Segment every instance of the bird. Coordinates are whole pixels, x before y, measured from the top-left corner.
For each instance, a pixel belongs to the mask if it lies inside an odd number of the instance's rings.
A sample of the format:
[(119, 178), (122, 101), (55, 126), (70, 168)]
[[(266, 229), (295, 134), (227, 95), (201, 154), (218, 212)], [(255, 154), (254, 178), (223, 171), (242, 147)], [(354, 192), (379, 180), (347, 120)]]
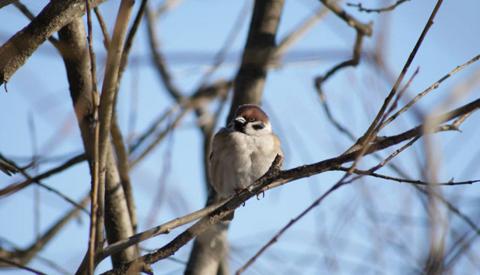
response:
[[(209, 159), (209, 172), (210, 184), (215, 191), (219, 199), (227, 198), (248, 187), (267, 172), (278, 154), (283, 161), (283, 153), (280, 140), (273, 132), (271, 124), (267, 115), (258, 105), (252, 104), (245, 104), (238, 107), (232, 119), (227, 126), (222, 128), (214, 135), (211, 145), (211, 151)], [(282, 167), (280, 163), (277, 167)]]

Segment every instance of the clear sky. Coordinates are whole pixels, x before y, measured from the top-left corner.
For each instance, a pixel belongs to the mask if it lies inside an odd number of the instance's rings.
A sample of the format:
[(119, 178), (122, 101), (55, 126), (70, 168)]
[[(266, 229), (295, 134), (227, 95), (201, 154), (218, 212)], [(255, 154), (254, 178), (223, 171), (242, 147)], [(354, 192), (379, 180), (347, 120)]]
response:
[[(246, 274), (264, 274), (271, 272), (311, 274), (333, 271), (337, 274), (404, 274), (417, 268), (428, 249), (428, 227), (422, 201), (411, 187), (378, 180), (365, 179), (337, 191), (287, 232)], [(314, 162), (338, 155), (351, 145), (350, 141), (331, 126), (321, 107), (313, 86), (313, 78), (350, 55), (355, 32), (331, 13), (289, 51), (282, 66), (269, 72), (264, 95), (265, 108), (272, 118), (273, 127), (282, 140), (286, 156), (286, 168)], [(71, 103), (63, 63), (51, 45), (45, 42), (9, 82), (8, 93), (0, 92), (0, 152), (24, 165), (33, 152), (44, 157), (61, 157), (57, 161), (40, 165), (36, 171), (45, 171), (83, 150)], [(195, 116), (191, 115), (150, 155), (131, 173), (141, 230), (198, 209), (204, 205), (206, 195), (203, 181), (201, 136), (195, 125)], [(221, 47), (239, 13), (251, 1), (186, 0), (159, 21), (157, 27), (162, 49), (174, 75), (174, 81), (187, 93), (191, 93)], [(231, 267), (236, 270), (283, 226), (340, 178), (341, 173), (324, 173), (268, 192), (258, 200), (253, 199), (237, 211), (229, 233), (231, 244)], [(421, 68), (406, 95), (414, 96), (461, 63), (480, 53), (480, 0), (445, 1), (406, 77), (411, 76), (415, 68)], [(172, 104), (151, 65), (145, 27), (143, 23), (131, 55), (131, 64), (122, 82), (118, 107), (119, 121), (125, 136), (135, 136), (147, 128), (151, 121)], [(331, 78), (325, 88), (334, 115), (356, 135), (363, 133), (391, 87), (393, 80), (387, 80), (365, 57), (356, 69), (346, 69)], [(365, 40), (364, 52), (373, 51), (382, 28), (387, 28), (383, 46), (384, 58), (394, 80), (398, 75), (433, 8), (435, 1), (412, 0), (405, 3), (387, 16), (361, 13), (342, 3), (342, 7), (365, 22), (373, 21), (374, 36)], [(35, 210), (40, 216), (40, 232), (44, 231), (71, 206), (52, 193), (31, 186), (11, 196), (0, 199), (0, 245), (10, 247), (3, 240), (8, 240), (20, 247), (28, 246), (35, 238)], [(467, 169), (469, 162), (479, 155), (479, 114), (474, 114), (462, 127), (462, 133), (442, 133), (435, 144), (441, 164), (440, 181), (480, 178), (479, 169)], [(39, 254), (73, 273), (86, 252), (89, 218), (83, 214), (71, 223)], [(460, 100), (444, 102), (454, 92), (451, 88), (479, 73), (480, 65), (474, 64), (448, 81), (419, 103), (419, 111), (426, 114), (435, 110), (446, 111), (479, 96), (478, 86)], [(90, 188), (88, 166), (84, 163), (43, 181), (77, 201)], [(321, 5), (315, 0), (286, 0), (277, 40), (281, 39)], [(443, 188), (443, 193), (476, 221), (479, 216), (474, 207), (479, 198), (478, 185)], [(211, 79), (231, 78), (236, 72), (251, 14), (250, 9), (228, 55), (227, 61)], [(11, 5), (0, 10), (0, 44), (29, 22)], [(183, 271), (191, 246), (187, 244), (174, 255), (175, 261), (166, 260), (154, 265), (156, 274), (178, 274)], [(417, 179), (422, 175), (414, 156), (423, 152), (422, 141), (401, 156), (395, 162)], [(380, 134), (393, 134), (417, 125), (420, 121), (413, 116), (406, 116)], [(99, 59), (99, 80), (103, 79), (103, 64), (105, 53), (99, 28), (95, 21), (95, 46)], [(101, 8), (111, 30), (119, 1), (107, 1)], [(181, 232), (182, 228), (142, 244), (149, 249), (159, 247)], [(36, 258), (28, 265), (50, 274), (59, 272)], [(25, 0), (35, 15), (47, 4), (46, 0)], [(455, 271), (461, 274), (480, 267), (464, 259)], [(0, 187), (21, 180), (21, 176), (8, 177), (0, 173)], [(393, 1), (362, 1), (365, 6), (374, 7)], [(153, 204), (156, 215), (152, 225), (146, 221)], [(450, 221), (452, 227), (465, 225), (453, 215)], [(97, 270), (101, 272), (111, 265), (105, 260)], [(34, 205), (36, 191), (41, 199), (39, 209)], [(369, 167), (374, 161), (365, 161), (360, 166)], [(20, 274), (24, 272), (10, 270), (4, 274)], [(406, 248), (394, 242), (402, 240)], [(220, 120), (225, 121), (226, 107)], [(157, 7), (161, 1), (151, 1)]]

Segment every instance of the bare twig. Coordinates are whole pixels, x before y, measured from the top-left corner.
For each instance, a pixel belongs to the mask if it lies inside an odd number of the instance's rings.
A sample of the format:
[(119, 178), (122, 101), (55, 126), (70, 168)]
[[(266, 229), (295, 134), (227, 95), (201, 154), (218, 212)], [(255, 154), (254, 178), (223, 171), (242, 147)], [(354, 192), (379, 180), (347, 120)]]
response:
[(161, 4), (155, 12), (155, 18), (158, 18), (165, 14), (169, 11), (171, 10), (181, 3), (182, 0), (166, 0)]
[(175, 110), (179, 108), (178, 104), (168, 109), (157, 117), (145, 131), (129, 146), (129, 154), (131, 154), (135, 153), (148, 138), (157, 131), (158, 128), (163, 122), (165, 120), (174, 113)]
[[(357, 66), (360, 60), (363, 41), (364, 36), (366, 35), (370, 36), (372, 31), (371, 30), (371, 25), (363, 25), (355, 20), (355, 19), (340, 9), (336, 4), (337, 3), (323, 2), (327, 7), (333, 11), (341, 18), (347, 22), (347, 24), (355, 28), (356, 32), (356, 36), (352, 51), (352, 57), (348, 60), (341, 62), (337, 64), (331, 68), (323, 75), (315, 78), (314, 83), (316, 89), (321, 101), (322, 105), (327, 116), (334, 126), (341, 132), (352, 138), (355, 136), (346, 128), (341, 125), (333, 116), (331, 112), (325, 99), (325, 94), (323, 90), (323, 85), (325, 81), (326, 81), (337, 72), (342, 69), (352, 66)], [(343, 17), (339, 15), (340, 10), (344, 15)], [(361, 28), (357, 26), (363, 26), (366, 28)]]
[(223, 44), (223, 45), (213, 58), (214, 62), (203, 75), (200, 79), (200, 83), (197, 86), (197, 90), (205, 86), (214, 72), (221, 66), (225, 59), (229, 50), (232, 46), (239, 34), (242, 26), (247, 18), (246, 14), (250, 8), (251, 4), (250, 2), (246, 1), (243, 6), (243, 7), (238, 14), (236, 19), (229, 32)]
[(17, 2), (19, 0), (0, 0), (0, 9), (4, 7), (13, 3)]
[(354, 28), (359, 32), (364, 35), (369, 36), (371, 36), (372, 32), (371, 25), (362, 23), (346, 12), (333, 1), (329, 0), (320, 0), (325, 6), (333, 12), (350, 26)]
[[(94, 271), (94, 257), (96, 248), (101, 246), (102, 239), (103, 225), (99, 223), (97, 219), (99, 215), (99, 204), (102, 200), (99, 197), (99, 178), (100, 174), (99, 169), (99, 136), (98, 113), (98, 98), (96, 72), (96, 60), (95, 53), (93, 49), (93, 38), (92, 34), (93, 30), (90, 9), (90, 0), (85, 0), (86, 5), (85, 5), (87, 17), (87, 27), (88, 31), (87, 36), (88, 47), (90, 62), (90, 76), (92, 91), (92, 96), (94, 100), (93, 107), (93, 116), (89, 126), (90, 128), (90, 137), (92, 141), (91, 148), (92, 155), (90, 160), (91, 180), (90, 208), (91, 208), (90, 218), (89, 237), (87, 254), (88, 262), (88, 268), (87, 273), (93, 275)], [(100, 21), (99, 13), (97, 13), (97, 17)]]
[(276, 48), (275, 53), (273, 58), (278, 59), (282, 55), (289, 49), (306, 34), (306, 32), (312, 28), (316, 23), (324, 18), (328, 13), (329, 9), (323, 8), (319, 8), (309, 17), (302, 22), (292, 31), (283, 38), (278, 44)]
[(133, 230), (135, 232), (137, 227), (137, 223), (136, 208), (133, 196), (133, 191), (131, 187), (131, 183), (129, 173), (128, 153), (124, 144), (123, 136), (117, 121), (116, 112), (112, 121), (112, 140), (117, 158), (117, 164), (121, 182), (125, 195), (126, 199)]
[(362, 12), (371, 13), (379, 13), (393, 10), (400, 5), (405, 2), (409, 1), (411, 0), (397, 0), (396, 2), (388, 6), (381, 8), (367, 8), (363, 7), (362, 3), (347, 3), (347, 6), (354, 7), (358, 8), (358, 11)]
[(176, 128), (187, 113), (188, 109), (183, 109), (169, 125), (163, 130), (157, 134), (153, 141), (149, 144), (147, 146), (144, 150), (140, 152), (138, 156), (137, 156), (130, 162), (130, 166), (134, 166), (137, 164), (155, 148), (168, 134), (171, 131)]
[[(409, 183), (418, 185), (422, 185), (445, 186), (468, 185), (474, 184), (480, 182), (480, 180), (455, 181), (453, 179), (449, 181), (445, 182), (437, 182), (433, 183), (420, 180), (412, 180), (404, 178), (395, 177), (377, 173), (368, 171), (369, 170), (360, 170), (356, 169), (352, 172), (356, 174), (370, 176), (387, 180), (394, 181), (401, 183)], [(344, 171), (348, 171), (349, 168), (345, 167), (340, 167), (335, 170)]]
[(19, 268), (20, 269), (28, 271), (35, 274), (42, 275), (46, 275), (46, 273), (44, 273), (35, 269), (25, 266), (5, 258), (1, 257), (0, 258), (0, 262), (2, 262), (8, 265)]
[(356, 33), (356, 37), (355, 42), (353, 47), (353, 51), (352, 58), (348, 60), (342, 62), (336, 65), (330, 69), (322, 76), (315, 78), (315, 86), (318, 92), (321, 93), (322, 88), (322, 84), (332, 76), (339, 70), (347, 67), (354, 66), (358, 65), (360, 59), (361, 53), (362, 43), (364, 35), (364, 34), (358, 31)]
[[(103, 41), (105, 49), (109, 49), (108, 48), (110, 44), (110, 37), (107, 26), (103, 17), (98, 7), (96, 7), (93, 9), (102, 32), (104, 41)], [(91, 29), (91, 18), (89, 23), (89, 29)], [(89, 17), (90, 17), (89, 12), (87, 12), (87, 21)]]
[[(30, 178), (28, 178), (24, 181), (19, 183), (15, 183), (8, 186), (0, 190), (0, 196), (8, 195), (18, 191), (24, 188), (33, 183), (49, 177), (65, 170), (76, 164), (80, 163), (86, 159), (84, 153), (73, 157), (64, 163), (58, 166), (48, 170), (41, 174)], [(14, 169), (19, 169), (18, 167)]]
[(383, 115), (391, 101), (395, 95), (403, 80), (410, 66), (430, 28), (433, 24), (433, 21), (440, 7), (444, 0), (438, 0), (422, 32), (409, 56), (400, 74), (394, 84), (390, 92), (384, 101), (381, 107), (373, 121), (365, 133), (362, 137), (357, 143), (362, 143), (367, 146), (363, 147), (366, 148), (373, 137), (379, 130), (378, 128), (381, 122)]
[(379, 127), (379, 130), (383, 128), (394, 120), (400, 115), (405, 112), (423, 97), (432, 91), (436, 89), (446, 80), (452, 76), (466, 68), (468, 66), (480, 60), (480, 54), (475, 56), (466, 62), (456, 67), (451, 71), (439, 79), (431, 85), (426, 89), (418, 94), (403, 107), (389, 117), (385, 119)]
[(183, 96), (180, 91), (178, 87), (174, 83), (172, 77), (166, 65), (165, 59), (163, 55), (159, 50), (159, 44), (158, 39), (156, 33), (155, 22), (155, 18), (153, 13), (147, 6), (146, 12), (149, 42), (154, 64), (158, 71), (167, 92), (178, 102), (182, 100)]
[(74, 200), (65, 195), (59, 191), (53, 188), (38, 181), (39, 182), (36, 182), (37, 185), (53, 193), (60, 197), (70, 204), (79, 209), (83, 212), (88, 215), (90, 215), (90, 212), (82, 206), (74, 201)]
[(298, 215), (292, 219), (283, 227), (265, 244), (243, 265), (237, 270), (235, 274), (239, 275), (242, 273), (252, 264), (272, 245), (277, 242), (280, 237), (292, 226), (301, 219), (312, 210), (316, 207), (328, 196), (336, 190), (348, 183), (345, 181), (349, 175), (349, 170), (340, 180), (319, 197), (311, 204)]
[(381, 120), (385, 121), (385, 120), (397, 107), (398, 103), (402, 97), (417, 75), (419, 71), (419, 67), (417, 67), (417, 68), (413, 74), (406, 84), (399, 92), (396, 96), (392, 104), (388, 110), (384, 115), (383, 119)]
[[(10, 176), (18, 172), (16, 167), (18, 166), (13, 162), (13, 161), (6, 158), (1, 154), (0, 155), (0, 170), (6, 174)], [(1, 196), (1, 192), (0, 190), (0, 194)]]

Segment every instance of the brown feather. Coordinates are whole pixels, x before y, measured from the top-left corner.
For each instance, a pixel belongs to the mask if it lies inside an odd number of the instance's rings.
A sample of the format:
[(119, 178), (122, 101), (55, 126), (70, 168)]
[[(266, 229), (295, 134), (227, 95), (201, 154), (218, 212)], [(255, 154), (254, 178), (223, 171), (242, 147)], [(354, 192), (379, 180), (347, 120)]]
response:
[(239, 106), (237, 110), (236, 109), (235, 117), (239, 117), (240, 116), (244, 117), (247, 121), (251, 119), (255, 120), (256, 121), (261, 121), (265, 123), (269, 122), (268, 121), (268, 117), (266, 113), (257, 105), (253, 104), (246, 104)]

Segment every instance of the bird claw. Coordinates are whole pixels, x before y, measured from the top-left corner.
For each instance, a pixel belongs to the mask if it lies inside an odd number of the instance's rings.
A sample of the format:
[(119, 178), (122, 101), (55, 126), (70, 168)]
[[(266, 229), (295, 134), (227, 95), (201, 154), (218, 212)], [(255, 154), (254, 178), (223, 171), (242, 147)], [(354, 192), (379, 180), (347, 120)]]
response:
[(260, 193), (256, 194), (256, 199), (259, 200), (261, 199), (259, 197), (261, 194), (263, 199), (265, 196), (265, 192), (263, 191)]
[[(241, 191), (244, 189), (240, 188), (235, 188), (234, 191), (237, 197), (239, 197), (241, 193)], [(242, 206), (243, 208), (245, 205), (245, 201), (243, 201)]]

